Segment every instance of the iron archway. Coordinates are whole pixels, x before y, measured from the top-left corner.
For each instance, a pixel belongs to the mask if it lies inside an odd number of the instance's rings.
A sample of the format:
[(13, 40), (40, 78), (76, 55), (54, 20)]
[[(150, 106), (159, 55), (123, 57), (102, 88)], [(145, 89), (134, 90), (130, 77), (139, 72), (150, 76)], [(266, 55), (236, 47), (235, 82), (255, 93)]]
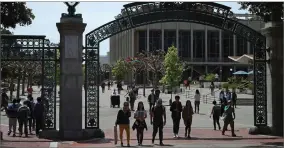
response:
[(99, 86), (98, 82), (99, 66), (99, 43), (104, 40), (114, 35), (124, 31), (144, 25), (165, 22), (187, 22), (201, 24), (210, 26), (221, 29), (242, 37), (253, 44), (254, 44), (254, 109), (254, 126), (267, 126), (267, 117), (266, 74), (266, 39), (262, 34), (247, 26), (237, 21), (234, 17), (230, 7), (210, 2), (135, 2), (124, 5), (124, 9), (122, 9), (122, 13), (117, 16), (114, 20), (101, 26), (85, 35), (85, 54), (86, 52), (85, 61), (86, 59), (85, 78), (86, 91), (85, 100), (85, 124), (86, 128), (99, 128)]

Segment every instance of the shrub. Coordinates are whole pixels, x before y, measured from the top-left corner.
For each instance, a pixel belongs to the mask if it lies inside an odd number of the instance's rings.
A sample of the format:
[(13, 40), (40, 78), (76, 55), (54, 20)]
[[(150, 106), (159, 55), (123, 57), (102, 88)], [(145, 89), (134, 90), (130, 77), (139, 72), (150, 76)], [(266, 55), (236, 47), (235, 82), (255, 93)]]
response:
[(215, 75), (211, 73), (212, 74), (208, 74), (205, 76), (205, 80), (208, 81), (214, 81), (215, 79)]
[(248, 89), (253, 90), (254, 89), (254, 85), (251, 83), (248, 84)]
[(223, 83), (222, 86), (222, 88), (226, 88), (225, 89), (229, 88), (229, 83)]

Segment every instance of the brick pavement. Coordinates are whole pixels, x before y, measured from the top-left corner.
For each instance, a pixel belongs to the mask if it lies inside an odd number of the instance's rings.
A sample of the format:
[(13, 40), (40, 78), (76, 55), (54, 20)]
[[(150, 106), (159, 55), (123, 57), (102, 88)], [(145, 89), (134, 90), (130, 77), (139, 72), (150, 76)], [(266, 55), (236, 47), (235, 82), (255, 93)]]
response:
[[(164, 128), (164, 142), (165, 146), (172, 147), (196, 147), (198, 146), (203, 147), (206, 145), (211, 147), (214, 145), (223, 145), (232, 146), (241, 145), (250, 146), (248, 145), (258, 146), (270, 143), (275, 143), (279, 144), (279, 143), (283, 142), (283, 138), (271, 136), (253, 135), (249, 135), (247, 129), (239, 129), (236, 131), (237, 137), (230, 137), (230, 130), (225, 135), (221, 135), (221, 131), (215, 131), (211, 129), (192, 129), (191, 135), (192, 139), (188, 139), (182, 138), (184, 134), (183, 129), (181, 129), (180, 136), (181, 138), (177, 139), (173, 138), (172, 129), (170, 128)], [(113, 130), (105, 130), (105, 134), (106, 138), (102, 140), (97, 140), (99, 139), (93, 140), (83, 141), (79, 142), (59, 143), (58, 147), (60, 148), (81, 147), (79, 148), (85, 147), (83, 148), (94, 147), (115, 147), (113, 139)], [(151, 139), (152, 129), (150, 129), (144, 133), (144, 140), (143, 145), (146, 147), (158, 147), (158, 145), (151, 145)], [(137, 146), (136, 135), (136, 131), (131, 131), (131, 146)], [(155, 144), (159, 144), (158, 135), (156, 139)], [(126, 144), (126, 141), (123, 142)]]
[(18, 137), (18, 135), (20, 134), (16, 133), (17, 136), (16, 137), (12, 137), (12, 133), (9, 137), (7, 134), (8, 130), (8, 126), (4, 125), (1, 125), (1, 130), (3, 133), (3, 141), (1, 141), (0, 146), (2, 148), (28, 148), (26, 147), (33, 148), (48, 148), (50, 144), (51, 140), (45, 139), (40, 139), (38, 138), (34, 135), (30, 135), (26, 138), (22, 137)]

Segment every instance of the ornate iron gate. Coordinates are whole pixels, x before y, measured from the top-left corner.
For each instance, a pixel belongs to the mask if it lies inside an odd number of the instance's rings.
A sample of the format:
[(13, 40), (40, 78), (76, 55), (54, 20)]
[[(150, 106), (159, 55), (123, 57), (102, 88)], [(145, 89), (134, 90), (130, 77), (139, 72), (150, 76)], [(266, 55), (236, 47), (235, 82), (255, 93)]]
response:
[(98, 128), (99, 126), (99, 92), (100, 82), (99, 84), (100, 78), (99, 57), (99, 47), (92, 46), (86, 43), (88, 42), (86, 41), (84, 49), (85, 56), (84, 56), (83, 60), (85, 63), (85, 76), (84, 81), (85, 81), (84, 85), (85, 93), (85, 128), (87, 129), (94, 128)]
[[(58, 58), (57, 56), (57, 52), (59, 49), (57, 45), (50, 43), (50, 41), (43, 36), (38, 36), (16, 35), (1, 35), (1, 57), (2, 67), (0, 68), (5, 68), (13, 71), (17, 70), (18, 73), (25, 71), (35, 71), (40, 77), (40, 82), (42, 86), (41, 95), (44, 101), (45, 107), (45, 129), (56, 129), (56, 87), (57, 65)], [(20, 74), (16, 77), (22, 76)]]

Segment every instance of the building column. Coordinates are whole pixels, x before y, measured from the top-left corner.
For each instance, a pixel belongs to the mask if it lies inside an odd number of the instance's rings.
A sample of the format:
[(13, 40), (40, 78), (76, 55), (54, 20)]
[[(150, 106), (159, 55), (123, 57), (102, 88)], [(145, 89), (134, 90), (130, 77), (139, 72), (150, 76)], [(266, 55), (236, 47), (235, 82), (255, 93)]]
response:
[(178, 51), (178, 54), (180, 52), (179, 49), (180, 51), (179, 46), (179, 25), (177, 21), (176, 23), (176, 47)]
[(223, 57), (223, 56), (222, 52), (223, 54), (222, 50), (223, 52), (222, 47), (223, 47), (222, 44), (223, 43), (222, 40), (223, 39), (222, 36), (222, 31), (223, 30), (219, 29), (219, 61), (222, 61)]
[(151, 51), (150, 50), (150, 48), (149, 45), (150, 47), (149, 43), (150, 29), (148, 24), (147, 26), (147, 52)]
[[(237, 49), (237, 40), (236, 35), (233, 35), (233, 53), (234, 55), (232, 56), (236, 56), (237, 55), (236, 51), (237, 51), (236, 47)], [(236, 70), (236, 66), (233, 67), (233, 72), (237, 71)], [(231, 75), (232, 75), (232, 74), (231, 73)]]
[(162, 50), (165, 51), (164, 46), (164, 27), (162, 22), (161, 24), (162, 38), (161, 40), (162, 44), (161, 42), (162, 46)]
[(194, 52), (193, 53), (194, 49), (192, 48), (194, 48), (193, 43), (194, 45), (193, 41), (194, 37), (193, 31), (194, 32), (192, 23), (190, 23), (190, 27), (191, 39), (190, 37), (191, 43), (190, 48), (191, 52), (190, 50), (191, 57), (190, 55), (191, 59), (190, 61), (193, 61), (194, 55), (193, 56)]
[(251, 54), (251, 43), (249, 42), (247, 42), (247, 54)]
[[(205, 26), (205, 62), (209, 61), (208, 60), (208, 28), (206, 24)], [(206, 74), (207, 72), (207, 65), (206, 67)]]
[(131, 29), (131, 56), (134, 57), (136, 53), (134, 52), (136, 52), (135, 45), (135, 36), (134, 32), (135, 34), (135, 29)]

